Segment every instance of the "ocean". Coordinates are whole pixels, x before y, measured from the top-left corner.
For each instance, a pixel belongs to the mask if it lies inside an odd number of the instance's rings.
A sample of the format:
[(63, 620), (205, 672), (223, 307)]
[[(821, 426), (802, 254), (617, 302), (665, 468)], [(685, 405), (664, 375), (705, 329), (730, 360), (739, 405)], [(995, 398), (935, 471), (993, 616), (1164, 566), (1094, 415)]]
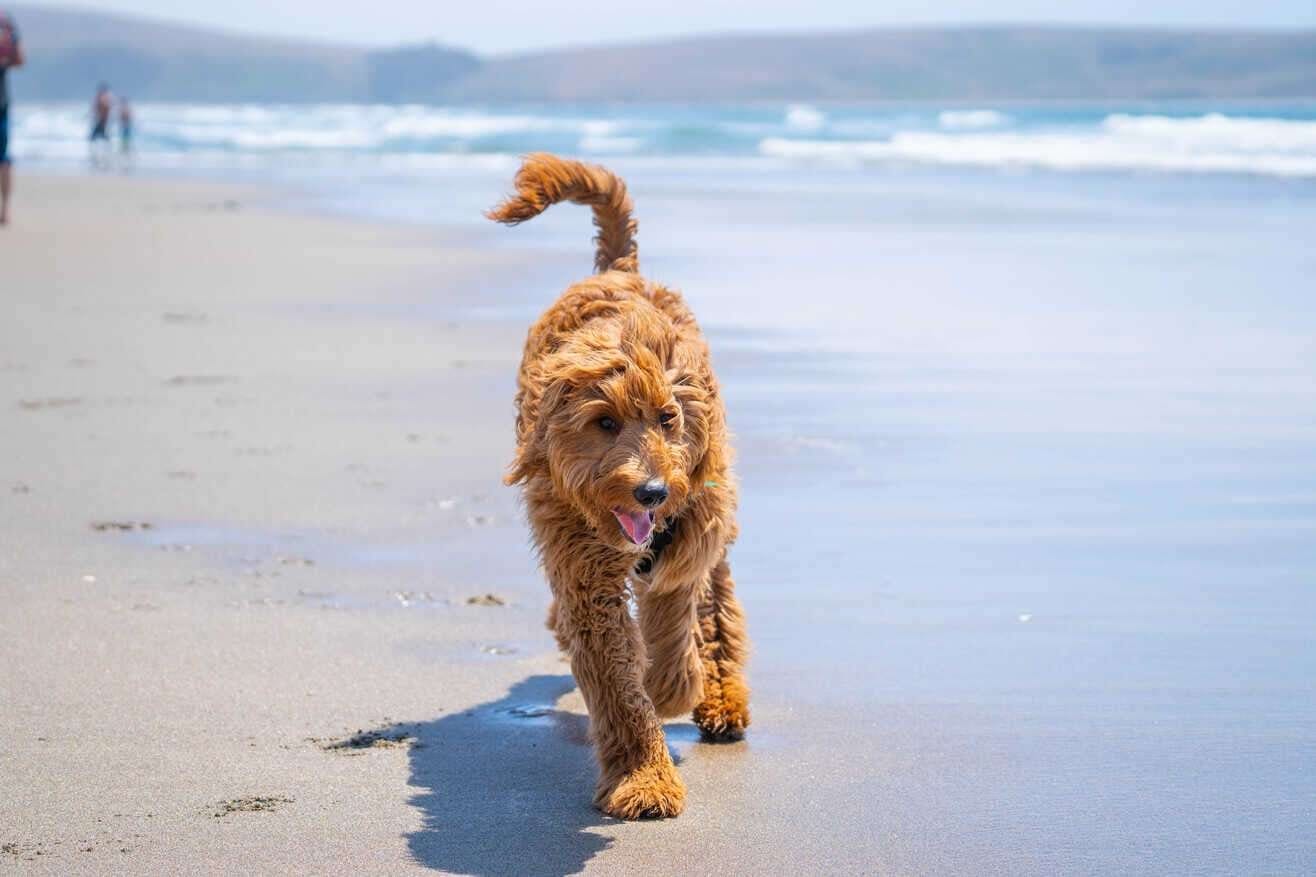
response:
[[(1096, 105), (959, 109), (917, 106), (816, 108), (812, 106), (439, 108), (423, 106), (292, 105), (141, 105), (138, 110), (138, 161), (149, 167), (245, 168), (289, 162), (362, 163), (403, 172), (486, 166), (535, 149), (613, 160), (623, 158), (653, 165), (757, 167), (765, 171), (824, 166), (925, 167), (1262, 175), (1295, 178), (1316, 178), (1316, 105)], [(80, 105), (18, 103), (15, 124), (15, 152), (27, 161), (59, 163), (84, 159), (87, 109)]]
[[(308, 209), (453, 228), (475, 246), (528, 249), (544, 256), (536, 277), (495, 277), (463, 298), (461, 319), (528, 321), (591, 263), (587, 212), (565, 206), (519, 229), (494, 228), (479, 215), (507, 190), (520, 153), (545, 149), (603, 161), (627, 176), (636, 198), (644, 272), (685, 290), (711, 337), (739, 448), (743, 534), (733, 560), (757, 646), (751, 676), (761, 697), (819, 716), (815, 725), (869, 738), (876, 764), (905, 760), (799, 802), (869, 816), (884, 834), (853, 841), (879, 858), (884, 839), (940, 833), (945, 842), (928, 854), (952, 870), (1019, 873), (1305, 873), (1316, 863), (1316, 647), (1316, 106), (828, 107), (532, 108), (141, 106), (135, 157), (122, 170), (280, 183)], [(21, 167), (86, 172), (85, 108), (16, 103), (13, 142)], [(768, 726), (750, 737), (783, 758), (826, 758), (825, 741), (784, 740)], [(416, 318), (450, 319), (437, 305)]]

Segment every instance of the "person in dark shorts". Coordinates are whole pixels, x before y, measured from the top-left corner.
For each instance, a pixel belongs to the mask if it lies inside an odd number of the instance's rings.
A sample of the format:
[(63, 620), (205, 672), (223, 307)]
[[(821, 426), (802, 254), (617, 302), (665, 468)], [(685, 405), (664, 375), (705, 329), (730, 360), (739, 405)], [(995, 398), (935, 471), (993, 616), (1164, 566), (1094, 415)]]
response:
[(109, 141), (108, 129), (113, 105), (113, 97), (106, 83), (100, 83), (94, 99), (92, 109), (93, 126), (90, 136), (90, 141)]
[(107, 84), (102, 82), (98, 87), (91, 108), (92, 125), (89, 137), (89, 158), (92, 169), (105, 169), (110, 165), (112, 147), (110, 140), (109, 128), (113, 109), (114, 99)]
[(12, 170), (9, 152), (9, 97), (7, 75), (10, 68), (20, 67), (24, 62), (24, 56), (17, 28), (12, 19), (6, 12), (0, 9), (0, 225), (8, 224), (9, 217), (9, 207), (12, 183)]

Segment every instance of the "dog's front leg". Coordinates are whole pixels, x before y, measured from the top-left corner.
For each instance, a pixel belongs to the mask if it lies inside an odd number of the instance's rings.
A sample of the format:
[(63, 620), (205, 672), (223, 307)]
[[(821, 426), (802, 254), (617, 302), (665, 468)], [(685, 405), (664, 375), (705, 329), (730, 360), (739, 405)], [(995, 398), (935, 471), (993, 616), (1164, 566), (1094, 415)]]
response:
[(708, 587), (707, 582), (656, 587), (651, 583), (638, 593), (639, 621), (648, 659), (644, 678), (645, 688), (660, 717), (669, 718), (687, 713), (701, 701), (703, 693), (704, 667), (697, 638), (699, 624), (696, 613), (697, 595)]
[(601, 770), (594, 804), (609, 815), (626, 819), (675, 816), (684, 808), (685, 788), (670, 757), (658, 717), (643, 685), (644, 648), (637, 627), (628, 610), (623, 576), (614, 581), (556, 587), (558, 637), (568, 646), (573, 672), (584, 697), (591, 719), (591, 731)]

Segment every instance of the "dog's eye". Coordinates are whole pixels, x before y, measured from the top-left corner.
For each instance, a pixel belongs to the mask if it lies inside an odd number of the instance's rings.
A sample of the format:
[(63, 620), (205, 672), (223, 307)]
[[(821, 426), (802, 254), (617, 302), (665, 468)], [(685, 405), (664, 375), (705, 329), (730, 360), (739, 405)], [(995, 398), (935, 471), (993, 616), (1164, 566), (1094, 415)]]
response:
[(601, 418), (597, 422), (599, 427), (605, 431), (610, 432), (616, 432), (618, 427), (616, 421), (610, 417), (606, 416)]
[(673, 426), (676, 420), (676, 413), (669, 411), (663, 411), (659, 413), (658, 420), (661, 425), (666, 428)]

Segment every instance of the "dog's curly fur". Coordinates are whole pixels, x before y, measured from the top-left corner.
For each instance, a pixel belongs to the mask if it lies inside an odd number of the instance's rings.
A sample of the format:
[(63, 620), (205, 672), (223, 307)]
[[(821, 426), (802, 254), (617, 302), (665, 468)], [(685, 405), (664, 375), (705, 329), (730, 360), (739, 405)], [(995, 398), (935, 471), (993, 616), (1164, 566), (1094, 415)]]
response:
[[(748, 690), (743, 671), (748, 642), (727, 559), (727, 549), (736, 535), (736, 493), (722, 397), (698, 326), (679, 293), (640, 277), (631, 200), (621, 179), (605, 169), (544, 154), (529, 155), (515, 180), (516, 194), (489, 212), (490, 219), (517, 225), (562, 200), (592, 206), (596, 228), (596, 275), (570, 287), (529, 330), (518, 380), (517, 452), (506, 481), (523, 485), (528, 516), (553, 595), (548, 622), (570, 662), (586, 703), (601, 769), (594, 804), (610, 815), (625, 818), (676, 816), (684, 807), (685, 790), (665, 743), (660, 719), (693, 711), (693, 720), (709, 740), (739, 739), (749, 722)], [(627, 531), (620, 523), (625, 516), (643, 531), (645, 508), (635, 489), (659, 482), (666, 486), (666, 498), (651, 506), (652, 535)], [(629, 608), (634, 595), (639, 623)]]

